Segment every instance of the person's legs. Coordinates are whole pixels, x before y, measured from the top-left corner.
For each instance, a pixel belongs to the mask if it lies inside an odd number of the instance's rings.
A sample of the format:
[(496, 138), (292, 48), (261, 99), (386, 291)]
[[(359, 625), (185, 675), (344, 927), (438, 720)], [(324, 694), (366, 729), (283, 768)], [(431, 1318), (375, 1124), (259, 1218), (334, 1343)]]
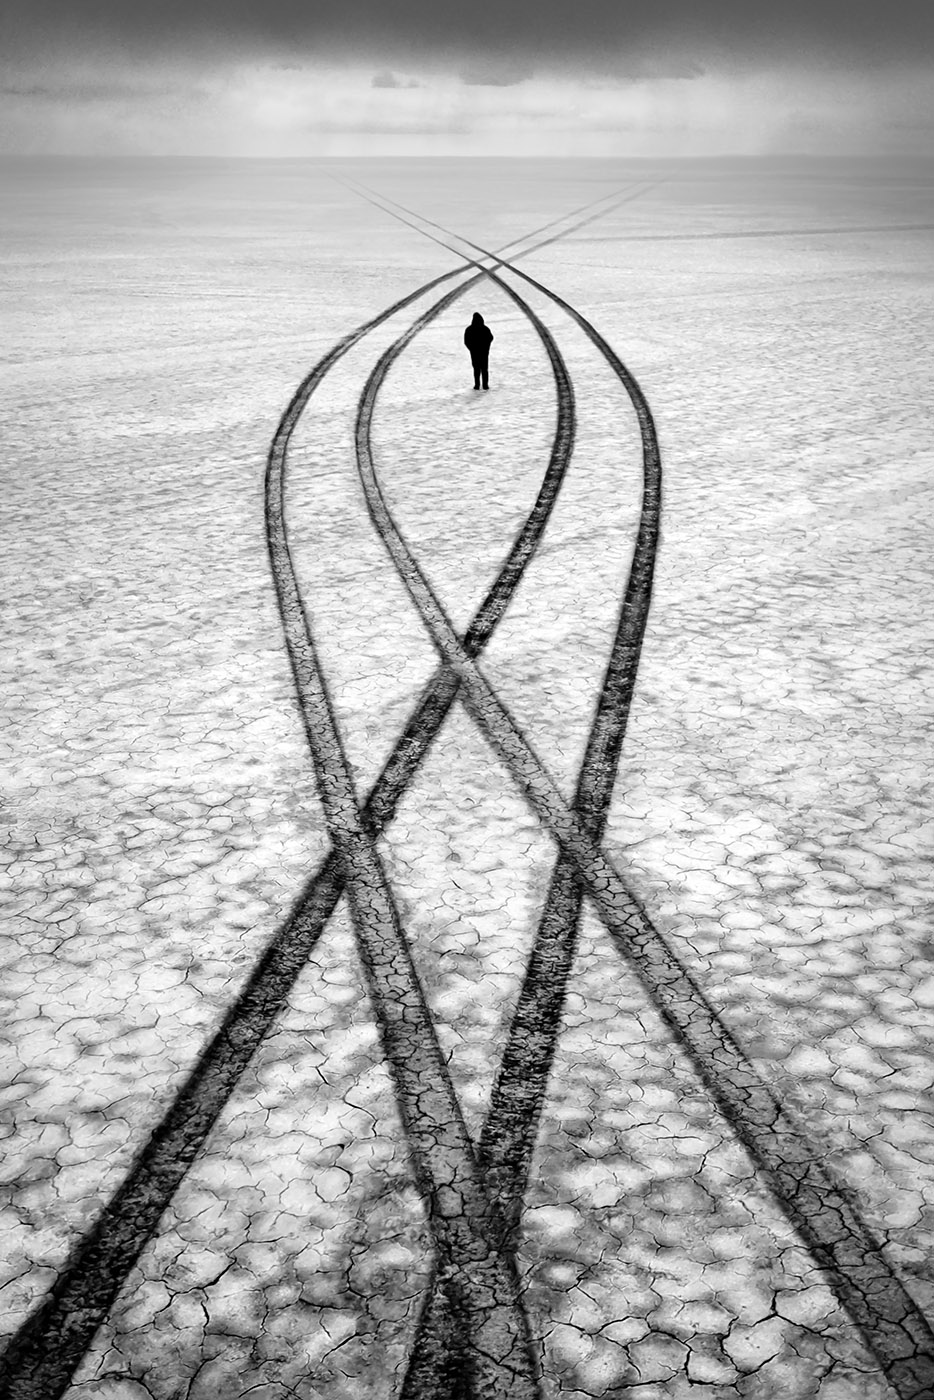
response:
[(480, 383), (481, 365), (478, 359), (471, 355), (471, 360), (474, 378), (474, 390), (480, 390)]
[(488, 373), (488, 362), (484, 361), (481, 368), (482, 386), (484, 390), (489, 390)]

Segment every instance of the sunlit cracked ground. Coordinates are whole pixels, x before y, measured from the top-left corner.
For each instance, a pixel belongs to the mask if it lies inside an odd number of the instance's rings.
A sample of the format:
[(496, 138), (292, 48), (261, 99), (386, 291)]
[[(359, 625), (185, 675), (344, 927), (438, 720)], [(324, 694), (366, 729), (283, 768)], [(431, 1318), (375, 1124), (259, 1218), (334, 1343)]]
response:
[[(931, 933), (932, 453), (934, 166), (780, 163), (394, 163), (356, 167), (357, 175), (430, 217), (493, 247), (630, 181), (666, 182), (523, 265), (592, 320), (636, 374), (656, 415), (665, 471), (663, 535), (651, 615), (606, 845), (758, 1066), (802, 1113), (818, 1149), (847, 1179), (918, 1304), (934, 1315), (934, 941)], [(457, 260), (301, 163), (6, 166), (4, 364), (6, 865), (1, 1327), (14, 1333), (114, 1188), (328, 843), (278, 622), (263, 537), (262, 466), (277, 420), (300, 378), (341, 335)], [(545, 1398), (881, 1400), (893, 1392), (595, 916), (587, 913), (521, 1223), (518, 1264), (541, 1356)], [(396, 1393), (430, 1266), (429, 1239), (343, 905), (76, 1373), (67, 1400), (387, 1400)], [(441, 317), (391, 370), (375, 412), (374, 449), (394, 510), (457, 626), (467, 626), (535, 495), (554, 431), (555, 387), (540, 342), (514, 306), (486, 287)], [(555, 848), (465, 713), (455, 709), (381, 845), (469, 1129), (479, 1132)], [(638, 428), (628, 399), (581, 332), (537, 294), (529, 294), (566, 356), (580, 415), (574, 461), (543, 546), (484, 658), (484, 669), (569, 797), (629, 565), (641, 484)], [(343, 359), (314, 398), (293, 440), (288, 517), (298, 570), (360, 790), (371, 784), (436, 660), (364, 512), (353, 461), (352, 417), (366, 374), (415, 312), (400, 314)], [(460, 334), (474, 308), (495, 330), (490, 394), (474, 395)]]

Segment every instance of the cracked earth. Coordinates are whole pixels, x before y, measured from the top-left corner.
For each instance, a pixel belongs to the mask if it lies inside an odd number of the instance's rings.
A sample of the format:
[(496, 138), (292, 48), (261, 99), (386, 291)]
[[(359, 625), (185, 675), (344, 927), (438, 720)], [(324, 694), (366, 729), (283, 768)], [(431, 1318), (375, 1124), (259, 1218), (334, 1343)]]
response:
[[(589, 318), (637, 377), (656, 418), (664, 471), (664, 512), (651, 609), (603, 847), (756, 1068), (851, 1195), (921, 1317), (934, 1317), (934, 942), (931, 935), (930, 715), (932, 711), (930, 343), (934, 258), (929, 232), (845, 232), (930, 215), (931, 168), (843, 166), (819, 185), (805, 169), (592, 162), (592, 170), (490, 162), (455, 181), (404, 163), (368, 170), (373, 186), (493, 249), (614, 189), (667, 180), (518, 264)], [(3, 226), (12, 333), (5, 338), (7, 485), (4, 863), (1, 1328), (13, 1340), (65, 1273), (331, 844), (286, 654), (264, 540), (262, 470), (276, 424), (302, 376), (349, 331), (459, 260), (325, 177), (288, 163), (278, 168), (18, 168)], [(892, 1379), (590, 902), (586, 901), (512, 1249), (541, 1400), (887, 1400), (931, 1393)], [(405, 1381), (438, 1243), (346, 900), (340, 902), (72, 1368), (62, 1381), (3, 1393), (87, 1400), (380, 1400), (438, 1393)], [(479, 1143), (556, 856), (556, 843), (465, 706), (456, 702), (376, 845), (467, 1133)], [(555, 432), (555, 383), (541, 340), (516, 306), (487, 282), (429, 324), (391, 366), (373, 411), (372, 452), (391, 510), (459, 635), (465, 632), (535, 499)], [(542, 295), (513, 281), (556, 338), (577, 399), (574, 453), (543, 538), (480, 666), (570, 803), (630, 566), (643, 486), (639, 423), (618, 379), (580, 330)], [(424, 308), (419, 301), (352, 346), (317, 388), (290, 441), (287, 511), (292, 556), (359, 801), (376, 781), (439, 657), (367, 515), (353, 451), (356, 404), (376, 359)], [(461, 334), (475, 306), (495, 330), (489, 395), (473, 395)]]

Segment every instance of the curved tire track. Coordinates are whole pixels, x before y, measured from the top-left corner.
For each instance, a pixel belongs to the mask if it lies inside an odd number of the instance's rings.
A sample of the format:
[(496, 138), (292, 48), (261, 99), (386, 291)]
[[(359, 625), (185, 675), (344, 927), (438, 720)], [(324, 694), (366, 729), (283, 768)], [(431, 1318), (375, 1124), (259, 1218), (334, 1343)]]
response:
[[(567, 984), (575, 954), (584, 891), (572, 862), (558, 853), (478, 1145), (478, 1154), (487, 1189), (497, 1206), (510, 1248), (527, 1184), (537, 1131), (559, 1034)], [(643, 483), (639, 526), (614, 638), (578, 777), (573, 807), (594, 842), (601, 842), (617, 773), (649, 610), (660, 525), (662, 473), (657, 437), (646, 401), (636, 394), (642, 433)], [(458, 1324), (442, 1281), (432, 1278), (420, 1315), (400, 1400), (449, 1400), (461, 1343)], [(376, 394), (367, 405), (363, 395), (357, 412), (372, 417)], [(359, 423), (356, 430), (369, 436), (369, 422)], [(632, 395), (626, 375), (619, 376)]]
[[(343, 872), (356, 939), (418, 1185), (454, 1314), (466, 1336), (468, 1320), (472, 1345), (463, 1356), (476, 1393), (492, 1400), (532, 1400), (537, 1390), (534, 1359), (514, 1263), (496, 1243), (496, 1222), (485, 1192), (471, 1143), (375, 841), (356, 799), (354, 779), (342, 745), (288, 547), (283, 510), (285, 451), (271, 454), (267, 483), (267, 536), (278, 601), (300, 707), (331, 839)], [(459, 294), (455, 290), (414, 324), (417, 331)]]
[[(267, 526), (271, 561), (290, 658), (331, 837), (344, 872), (359, 947), (435, 1247), (448, 1312), (473, 1395), (518, 1399), (537, 1390), (531, 1339), (519, 1295), (518, 1277), (495, 1206), (488, 1197), (417, 973), (406, 942), (371, 828), (357, 805), (351, 772), (341, 745), (289, 553), (283, 508), (287, 442), (274, 443), (267, 479)], [(500, 286), (531, 320), (546, 349), (555, 374), (559, 407), (558, 440), (570, 445), (575, 427), (573, 393), (564, 363), (551, 334), (512, 287)], [(465, 293), (463, 286), (448, 293), (415, 321), (406, 334), (405, 345)]]
[[(406, 589), (443, 660), (458, 672), (462, 699), (488, 741), (492, 743), (588, 893), (619, 950), (641, 980), (655, 1006), (688, 1055), (704, 1085), (763, 1176), (782, 1211), (800, 1235), (901, 1400), (929, 1400), (934, 1392), (934, 1332), (862, 1217), (856, 1195), (819, 1156), (791, 1108), (782, 1105), (750, 1061), (673, 947), (654, 927), (646, 911), (594, 839), (582, 814), (566, 805), (552, 779), (532, 751), (514, 720), (472, 659), (461, 649), (453, 628), (393, 518), (381, 490), (372, 457), (370, 427), (375, 398), (390, 366), (411, 338), (405, 333), (381, 356), (361, 396), (356, 435), (358, 468), (371, 517)], [(603, 339), (573, 307), (518, 268), (515, 273), (565, 309), (597, 345)], [(643, 430), (652, 417), (636, 382), (606, 346), (632, 387)], [(464, 238), (465, 243), (483, 254), (484, 250)]]
[[(303, 890), (286, 922), (269, 945), (125, 1177), (84, 1238), (72, 1250), (51, 1290), (11, 1339), (0, 1359), (0, 1400), (52, 1400), (61, 1395), (143, 1249), (155, 1233), (161, 1217), (204, 1144), (248, 1064), (286, 1000), (343, 892), (344, 880), (339, 859), (333, 850)], [(377, 833), (391, 820), (399, 800), (423, 760), (454, 699), (459, 683), (451, 671), (441, 667), (427, 687), (370, 793), (363, 810), (365, 822)], [(539, 495), (501, 570), (464, 637), (467, 652), (477, 656), (489, 640), (541, 538), (570, 457), (574, 429), (560, 414), (548, 468)], [(300, 383), (281, 420), (269, 455), (285, 451), (298, 419), (326, 373), (366, 334), (441, 284), (480, 264), (473, 261), (431, 280), (342, 338)], [(535, 244), (523, 256), (600, 217), (604, 209)], [(504, 250), (572, 218), (572, 213), (504, 246)], [(455, 290), (461, 296), (482, 277), (482, 271)], [(603, 197), (582, 207), (581, 214), (615, 197)]]

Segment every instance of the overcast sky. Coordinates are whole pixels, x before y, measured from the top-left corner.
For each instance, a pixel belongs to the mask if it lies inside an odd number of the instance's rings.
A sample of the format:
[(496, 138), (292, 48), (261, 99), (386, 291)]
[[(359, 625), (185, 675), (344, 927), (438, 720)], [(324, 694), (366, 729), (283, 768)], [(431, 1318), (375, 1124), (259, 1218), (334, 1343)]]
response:
[(617, 0), (503, 0), (487, 7), (437, 0), (172, 0), (145, 5), (128, 0), (7, 0), (0, 18), (0, 143), (7, 152), (300, 154), (443, 153), (667, 154), (775, 151), (850, 152), (923, 152), (934, 148), (934, 4), (904, 0), (773, 0), (657, 0), (634, 7)]

